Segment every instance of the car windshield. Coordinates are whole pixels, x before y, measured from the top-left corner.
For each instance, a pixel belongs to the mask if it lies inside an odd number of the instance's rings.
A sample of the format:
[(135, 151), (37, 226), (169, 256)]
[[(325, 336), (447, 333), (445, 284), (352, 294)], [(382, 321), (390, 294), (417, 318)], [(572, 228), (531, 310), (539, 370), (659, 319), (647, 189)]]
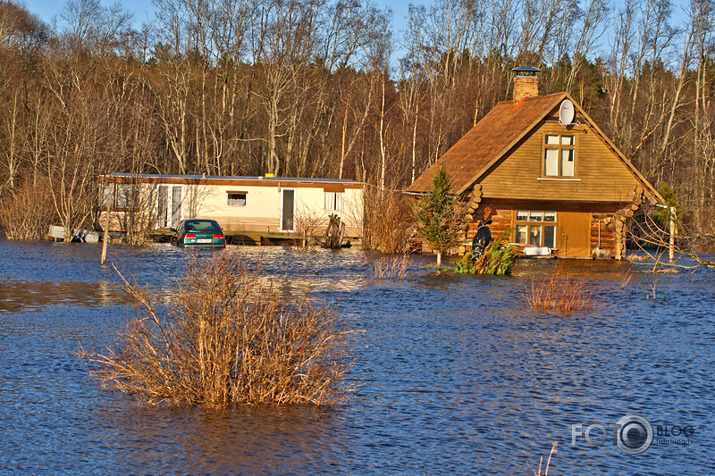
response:
[(221, 232), (221, 229), (217, 222), (210, 220), (190, 220), (185, 222), (185, 228), (186, 232)]

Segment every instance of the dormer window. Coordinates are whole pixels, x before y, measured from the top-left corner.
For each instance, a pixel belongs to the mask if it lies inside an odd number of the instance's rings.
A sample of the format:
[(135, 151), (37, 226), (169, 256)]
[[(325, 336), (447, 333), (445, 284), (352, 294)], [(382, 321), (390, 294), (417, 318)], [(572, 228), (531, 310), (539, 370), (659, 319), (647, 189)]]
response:
[(574, 177), (575, 148), (575, 135), (570, 135), (546, 134), (544, 148), (544, 175), (547, 177)]

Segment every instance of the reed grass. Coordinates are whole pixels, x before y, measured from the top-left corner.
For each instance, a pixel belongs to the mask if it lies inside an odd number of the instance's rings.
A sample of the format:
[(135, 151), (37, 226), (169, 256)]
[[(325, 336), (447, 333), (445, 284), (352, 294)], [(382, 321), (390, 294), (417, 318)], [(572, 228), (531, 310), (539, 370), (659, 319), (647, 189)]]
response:
[(379, 259), (374, 262), (373, 277), (377, 279), (381, 279), (398, 281), (402, 281), (406, 279), (409, 266), (409, 259), (407, 255), (402, 254), (397, 256), (385, 257)]
[(531, 283), (525, 291), (523, 297), (525, 302), (531, 309), (540, 310), (557, 310), (565, 312), (580, 311), (590, 311), (594, 306), (593, 291), (588, 285), (586, 281), (567, 275), (559, 271), (554, 271), (541, 280), (532, 279)]
[(542, 474), (543, 459), (543, 455), (540, 459), (539, 468), (538, 466), (538, 471), (533, 471), (534, 476), (548, 476), (550, 465), (553, 455), (557, 453), (557, 448), (558, 442), (552, 442), (552, 448), (549, 454), (547, 462)]
[(173, 301), (162, 306), (156, 303), (145, 289), (125, 281), (126, 290), (137, 303), (117, 345), (102, 352), (87, 352), (82, 349), (77, 353), (89, 364), (91, 375), (106, 388), (132, 395), (140, 402), (176, 406), (201, 406), (218, 409), (247, 404), (300, 404), (331, 405), (343, 400), (350, 392), (341, 382), (351, 363), (348, 353), (348, 332), (338, 332), (335, 311), (311, 299), (309, 289), (288, 296), (264, 276), (259, 263), (250, 263), (238, 254), (223, 251), (201, 261), (195, 257), (188, 263), (185, 277), (178, 281)]

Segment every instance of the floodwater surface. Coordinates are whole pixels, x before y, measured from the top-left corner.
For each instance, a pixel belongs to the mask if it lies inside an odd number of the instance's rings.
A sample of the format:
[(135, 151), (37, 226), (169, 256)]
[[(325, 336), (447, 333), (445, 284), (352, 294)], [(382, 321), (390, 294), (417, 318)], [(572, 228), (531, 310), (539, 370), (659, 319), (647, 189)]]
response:
[[(268, 274), (282, 282), (313, 282), (316, 298), (337, 306), (340, 320), (348, 328), (358, 330), (352, 349), (356, 362), (347, 382), (358, 389), (347, 403), (331, 408), (297, 407), (246, 407), (215, 415), (196, 409), (147, 408), (136, 405), (130, 397), (101, 389), (74, 353), (81, 347), (95, 350), (112, 344), (131, 311), (117, 273), (111, 266), (99, 266), (100, 245), (1, 242), (0, 249), (0, 473), (21, 474), (531, 474), (557, 441), (558, 449), (551, 462), (550, 475), (601, 474), (715, 474), (713, 369), (715, 365), (715, 273), (706, 269), (670, 275), (644, 274), (645, 265), (604, 261), (539, 260), (519, 261), (511, 277), (458, 276), (424, 269), (433, 257), (412, 256), (408, 280), (399, 283), (372, 279), (373, 261), (380, 256), (360, 250), (298, 252), (288, 248), (230, 248), (224, 251), (261, 259)], [(187, 251), (164, 245), (141, 248), (111, 247), (108, 261), (159, 295), (169, 296), (176, 279), (184, 273)], [(530, 311), (522, 301), (525, 288), (555, 268), (580, 276), (594, 292), (595, 311), (570, 314)], [(643, 454), (629, 454), (619, 449), (613, 425), (627, 414), (647, 418), (653, 429), (653, 443)]]

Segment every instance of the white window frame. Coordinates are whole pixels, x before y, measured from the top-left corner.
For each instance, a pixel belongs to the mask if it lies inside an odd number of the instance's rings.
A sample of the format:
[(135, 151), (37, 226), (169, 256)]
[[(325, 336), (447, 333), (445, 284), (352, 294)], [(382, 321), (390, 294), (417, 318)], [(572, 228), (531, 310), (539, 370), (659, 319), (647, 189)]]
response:
[[(514, 240), (517, 244), (525, 246), (532, 246), (547, 247), (551, 249), (556, 249), (556, 239), (558, 215), (555, 211), (521, 210), (515, 210), (514, 215), (514, 227), (515, 233)], [(546, 227), (553, 227), (553, 242), (550, 246), (545, 243), (545, 231)], [(532, 229), (538, 228), (539, 244), (531, 244)], [(519, 241), (519, 231), (520, 227), (526, 227), (526, 238), (525, 242)], [(526, 217), (526, 219), (518, 218), (521, 215)], [(550, 220), (547, 218), (554, 218)]]
[(342, 212), (344, 208), (344, 192), (330, 192), (324, 191), (324, 210), (329, 211)]
[[(578, 144), (577, 133), (565, 133), (567, 134), (545, 132), (542, 143), (543, 146), (541, 168), (541, 176), (547, 178), (553, 178), (551, 179), (562, 178), (571, 179), (576, 176), (576, 165)], [(565, 152), (570, 151), (571, 160), (565, 162), (570, 163), (570, 173), (566, 175), (564, 164)], [(563, 142), (566, 137), (571, 137), (571, 144), (564, 144)], [(556, 143), (547, 143), (550, 137), (556, 137)], [(555, 164), (551, 163), (555, 160)]]

